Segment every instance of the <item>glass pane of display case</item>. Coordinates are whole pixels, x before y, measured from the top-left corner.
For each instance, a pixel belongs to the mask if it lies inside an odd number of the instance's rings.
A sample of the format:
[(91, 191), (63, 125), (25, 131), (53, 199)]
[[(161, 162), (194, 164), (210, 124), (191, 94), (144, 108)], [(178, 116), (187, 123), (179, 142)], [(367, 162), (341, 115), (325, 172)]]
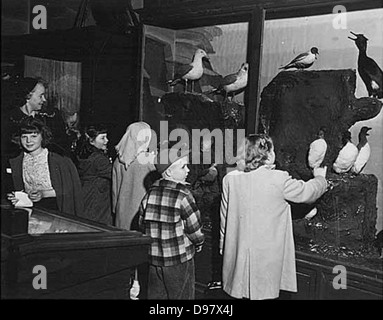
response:
[(70, 233), (93, 232), (98, 232), (102, 231), (90, 226), (77, 222), (71, 221), (63, 217), (50, 213), (49, 214), (43, 211), (35, 210), (31, 211), (28, 223), (28, 234), (56, 233)]
[[(236, 74), (247, 61), (248, 22), (239, 22), (237, 23), (223, 24), (175, 30), (146, 25), (144, 27), (144, 63), (142, 75), (143, 79), (142, 111), (141, 118), (150, 124), (154, 130), (158, 130), (158, 122), (172, 117), (161, 101), (168, 93), (190, 93), (200, 95), (205, 95), (210, 102), (221, 102), (226, 98), (223, 90), (217, 90), (223, 82), (223, 78), (231, 74)], [(244, 93), (247, 81), (244, 81), (244, 85), (235, 92), (230, 92), (230, 96), (236, 104), (226, 104), (222, 106), (227, 112), (227, 117), (232, 117), (234, 121), (244, 123), (244, 118), (245, 104)], [(202, 58), (203, 74), (198, 81), (171, 81), (181, 76), (183, 68), (192, 62), (197, 49), (201, 49), (207, 54)], [(246, 78), (248, 69), (246, 66)], [(236, 45), (232, 46), (234, 41)]]
[[(260, 117), (260, 130), (271, 135), (274, 139), (277, 167), (287, 171), (295, 178), (307, 180), (312, 177), (311, 169), (307, 161), (307, 153), (320, 127), (327, 127), (325, 139), (328, 146), (322, 165), (327, 167), (327, 178), (330, 183), (330, 189), (313, 205), (292, 205), (294, 222), (294, 230), (297, 244), (316, 254), (351, 259), (362, 257), (380, 258), (377, 251), (372, 245), (377, 231), (382, 230), (382, 199), (381, 182), (383, 177), (381, 168), (382, 158), (381, 148), (383, 112), (380, 101), (368, 94), (366, 86), (359, 73), (358, 58), (361, 54), (355, 40), (368, 38), (367, 53), (379, 66), (383, 66), (383, 54), (382, 39), (383, 25), (377, 17), (383, 15), (383, 9), (346, 12), (343, 17), (344, 28), (334, 24), (336, 16), (332, 13), (307, 16), (265, 20), (262, 62)], [(372, 128), (367, 140), (373, 151), (363, 171), (338, 173), (334, 168), (334, 163), (341, 149), (341, 137), (349, 132), (353, 144), (358, 145), (359, 139), (358, 134), (364, 126)], [(304, 65), (300, 71), (300, 65), (288, 64), (300, 53), (310, 52), (313, 47), (318, 48), (319, 52), (312, 64)], [(360, 110), (366, 110), (363, 116)]]
[(94, 225), (94, 222), (89, 221), (75, 217), (62, 216), (61, 214), (50, 211), (49, 212), (41, 208), (36, 207), (32, 208), (15, 208), (10, 205), (3, 205), (1, 206), (2, 222), (2, 232), (6, 229), (5, 233), (10, 234), (31, 234), (29, 235), (44, 234), (71, 233), (90, 233), (106, 231), (102, 226), (98, 227)]

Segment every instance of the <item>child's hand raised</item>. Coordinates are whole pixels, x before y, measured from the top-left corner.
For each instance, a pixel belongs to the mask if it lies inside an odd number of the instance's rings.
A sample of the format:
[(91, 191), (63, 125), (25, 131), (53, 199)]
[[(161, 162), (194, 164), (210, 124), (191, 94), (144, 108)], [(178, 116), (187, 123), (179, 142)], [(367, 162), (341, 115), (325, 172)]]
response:
[(327, 166), (323, 166), (325, 167), (317, 167), (313, 169), (313, 173), (314, 177), (321, 176), (325, 178), (326, 178), (327, 168)]

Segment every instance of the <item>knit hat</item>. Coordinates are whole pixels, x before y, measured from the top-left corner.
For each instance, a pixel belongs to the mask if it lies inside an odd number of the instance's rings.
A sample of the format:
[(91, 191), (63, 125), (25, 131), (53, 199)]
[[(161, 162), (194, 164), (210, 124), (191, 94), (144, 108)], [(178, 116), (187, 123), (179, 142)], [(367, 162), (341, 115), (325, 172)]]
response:
[(186, 156), (190, 153), (190, 150), (185, 146), (181, 146), (183, 147), (176, 148), (174, 147), (161, 149), (159, 153), (157, 154), (155, 166), (158, 172), (161, 174), (167, 170), (173, 163), (182, 158)]

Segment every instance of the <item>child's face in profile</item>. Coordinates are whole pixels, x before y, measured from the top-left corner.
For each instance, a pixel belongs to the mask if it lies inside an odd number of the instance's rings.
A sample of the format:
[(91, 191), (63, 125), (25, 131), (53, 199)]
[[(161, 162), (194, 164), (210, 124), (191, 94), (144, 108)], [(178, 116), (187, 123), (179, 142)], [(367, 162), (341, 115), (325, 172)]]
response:
[(98, 136), (93, 140), (89, 143), (97, 148), (97, 149), (104, 150), (104, 151), (107, 150), (107, 146), (108, 142), (109, 141), (107, 137), (107, 133), (103, 133), (103, 134), (96, 135)]
[(178, 182), (185, 182), (188, 174), (190, 170), (189, 169), (187, 165), (188, 165), (188, 158), (187, 156), (180, 159), (175, 162), (169, 167), (169, 171), (170, 177), (174, 180)]

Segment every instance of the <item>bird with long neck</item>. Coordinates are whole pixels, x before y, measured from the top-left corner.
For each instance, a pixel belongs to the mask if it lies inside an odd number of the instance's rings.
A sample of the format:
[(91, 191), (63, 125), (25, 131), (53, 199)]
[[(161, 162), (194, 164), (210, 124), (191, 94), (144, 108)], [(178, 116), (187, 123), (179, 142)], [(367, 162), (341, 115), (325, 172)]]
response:
[(357, 148), (359, 151), (358, 155), (353, 165), (352, 170), (353, 173), (357, 174), (361, 173), (364, 168), (366, 165), (370, 157), (371, 153), (371, 149), (367, 139), (367, 136), (369, 136), (368, 131), (372, 129), (368, 127), (364, 126), (363, 126), (360, 131), (358, 136), (359, 142), (357, 146)]
[(383, 72), (375, 61), (371, 58), (367, 56), (367, 43), (368, 39), (362, 34), (356, 34), (351, 31), (351, 32), (356, 38), (347, 37), (354, 41), (359, 51), (358, 60), (358, 70), (359, 74), (363, 81), (367, 89), (369, 97), (383, 98)]

